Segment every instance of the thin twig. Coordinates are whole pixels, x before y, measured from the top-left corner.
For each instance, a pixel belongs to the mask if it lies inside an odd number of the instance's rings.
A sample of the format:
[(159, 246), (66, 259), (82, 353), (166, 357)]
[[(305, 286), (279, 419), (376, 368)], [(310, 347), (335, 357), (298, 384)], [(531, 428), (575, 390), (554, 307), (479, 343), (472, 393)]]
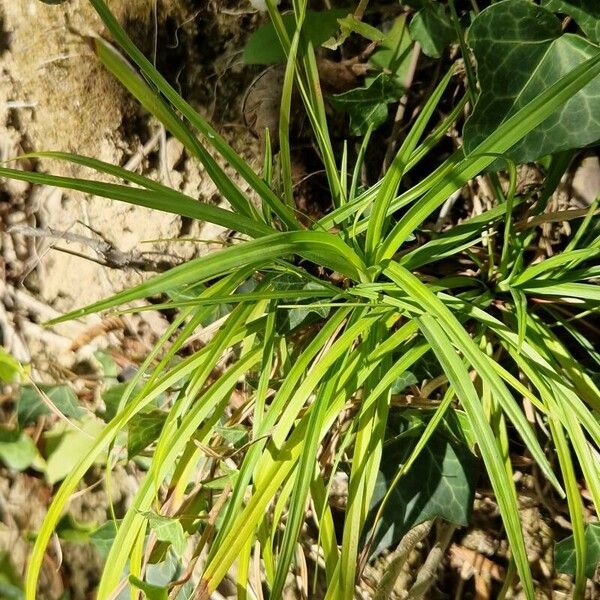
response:
[(391, 561), (388, 566), (373, 597), (373, 600), (387, 600), (391, 597), (396, 581), (400, 575), (403, 566), (410, 554), (417, 544), (425, 538), (430, 531), (434, 521), (430, 520), (416, 526), (407, 533), (402, 539), (391, 557)]
[(383, 163), (383, 169), (385, 173), (393, 159), (397, 144), (397, 139), (401, 130), (408, 100), (408, 91), (412, 85), (419, 59), (421, 50), (420, 44), (417, 42), (414, 47), (405, 80), (403, 83), (404, 93), (399, 102), (394, 120), (392, 132), (390, 136), (388, 145)]
[(114, 269), (121, 269), (130, 268), (144, 272), (163, 272), (175, 266), (176, 261), (163, 259), (153, 260), (146, 255), (133, 252), (124, 252), (114, 247), (112, 243), (104, 239), (99, 240), (49, 227), (45, 228), (38, 228), (21, 225), (17, 225), (10, 228), (8, 232), (20, 234), (27, 237), (52, 238), (72, 243), (78, 243), (93, 249), (100, 257), (94, 258), (70, 249), (53, 246), (53, 249), (95, 262), (103, 266)]
[(443, 523), (438, 526), (437, 536), (435, 544), (429, 553), (425, 562), (419, 571), (415, 581), (407, 596), (407, 600), (420, 600), (429, 590), (435, 581), (438, 568), (450, 543), (453, 534), (457, 527), (453, 524), (449, 523)]

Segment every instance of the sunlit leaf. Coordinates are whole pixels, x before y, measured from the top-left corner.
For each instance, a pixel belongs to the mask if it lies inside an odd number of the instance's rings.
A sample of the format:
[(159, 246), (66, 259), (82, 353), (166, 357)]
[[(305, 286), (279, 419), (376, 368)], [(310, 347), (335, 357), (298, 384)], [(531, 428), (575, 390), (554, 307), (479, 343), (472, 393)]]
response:
[[(526, 0), (503, 0), (482, 11), (473, 22), (468, 34), (468, 39), (477, 60), (477, 70), (481, 92), (473, 113), (464, 127), (465, 150), (469, 154), (504, 121), (542, 93), (547, 88), (576, 67), (600, 52), (599, 48), (580, 36), (562, 33), (560, 21), (549, 11)], [(511, 149), (507, 156), (518, 162), (527, 162), (551, 153), (584, 146), (600, 139), (600, 77), (596, 77)]]
[(167, 413), (158, 409), (152, 409), (148, 411), (140, 413), (132, 422), (129, 427), (127, 449), (129, 458), (136, 456), (158, 438), (167, 418)]
[(185, 549), (186, 542), (184, 532), (181, 524), (179, 520), (154, 513), (155, 512), (148, 512), (143, 515), (147, 518), (151, 530), (155, 533), (158, 540), (163, 542), (170, 543), (177, 555), (181, 556)]
[(67, 476), (93, 446), (96, 438), (103, 425), (101, 421), (92, 417), (86, 417), (80, 423), (81, 430), (74, 429), (62, 421), (44, 434), (46, 463), (46, 477), (49, 483), (54, 484)]
[(0, 346), (0, 381), (6, 383), (15, 383), (20, 379), (23, 373), (23, 368), (16, 359), (7, 352), (4, 348)]
[(149, 600), (168, 600), (168, 588), (147, 583), (132, 575), (129, 575), (129, 582), (134, 586), (144, 592), (145, 597)]
[(24, 432), (0, 428), (0, 460), (8, 467), (16, 471), (22, 471), (33, 465), (39, 456), (36, 446), (31, 437)]

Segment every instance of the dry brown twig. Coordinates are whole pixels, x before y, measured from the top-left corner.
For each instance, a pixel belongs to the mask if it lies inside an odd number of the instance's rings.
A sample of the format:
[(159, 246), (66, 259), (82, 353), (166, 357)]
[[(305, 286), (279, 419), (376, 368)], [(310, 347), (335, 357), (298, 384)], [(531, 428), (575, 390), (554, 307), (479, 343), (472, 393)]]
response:
[(7, 231), (29, 237), (46, 238), (52, 238), (70, 243), (77, 243), (88, 247), (97, 253), (99, 258), (92, 257), (73, 250), (53, 245), (53, 249), (95, 262), (103, 266), (114, 269), (124, 269), (129, 268), (144, 272), (163, 272), (175, 266), (176, 261), (162, 258), (157, 260), (151, 258), (146, 254), (131, 252), (124, 252), (118, 249), (110, 242), (105, 239), (95, 239), (85, 236), (55, 229), (51, 227), (39, 228), (22, 225), (15, 225)]
[(428, 535), (432, 527), (434, 520), (429, 520), (413, 528), (403, 537), (398, 546), (391, 556), (391, 560), (373, 596), (373, 600), (389, 600), (392, 596), (394, 586), (401, 572), (403, 567), (411, 552), (416, 546), (420, 542)]

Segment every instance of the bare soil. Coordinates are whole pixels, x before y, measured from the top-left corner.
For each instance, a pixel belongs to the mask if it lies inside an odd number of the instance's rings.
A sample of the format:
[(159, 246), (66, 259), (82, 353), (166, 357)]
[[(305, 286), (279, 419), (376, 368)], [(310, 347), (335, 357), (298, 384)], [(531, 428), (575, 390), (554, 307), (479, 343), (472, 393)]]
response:
[[(67, 380), (90, 409), (100, 402), (99, 365), (92, 356), (98, 348), (108, 348), (124, 368), (139, 361), (168, 324), (163, 316), (151, 312), (110, 322), (94, 316), (46, 330), (41, 324), (56, 315), (113, 294), (152, 275), (151, 269), (138, 269), (139, 263), (173, 265), (217, 247), (212, 243), (189, 243), (180, 238), (217, 241), (228, 232), (216, 227), (96, 197), (12, 181), (0, 183), (0, 339), (0, 343), (22, 363), (31, 363), (34, 379), (51, 383)], [(208, 202), (221, 202), (215, 187), (196, 161), (190, 161), (179, 142), (165, 135), (159, 126), (99, 64), (90, 45), (91, 36), (106, 35), (102, 24), (86, 0), (71, 0), (60, 6), (48, 6), (36, 0), (0, 0), (0, 160), (8, 160), (27, 152), (51, 150), (74, 152), (130, 168)], [(154, 13), (155, 0), (113, 0), (109, 5), (134, 40), (151, 57), (155, 54), (158, 67), (202, 113), (218, 124), (237, 150), (259, 162), (256, 140), (240, 122), (241, 100), (253, 73), (242, 67), (239, 57), (246, 37), (258, 17), (244, 1), (160, 0)], [(29, 533), (38, 529), (54, 489), (34, 473), (14, 473), (0, 466), (0, 551), (8, 550), (14, 567), (22, 575), (31, 546)], [(60, 598), (67, 590), (74, 600), (91, 597), (102, 563), (92, 548), (64, 543), (61, 557), (50, 552), (41, 587), (46, 598)], [(101, 484), (71, 502), (70, 511), (84, 521), (105, 522), (109, 500)], [(32, 159), (16, 162), (19, 168), (41, 170), (68, 177), (83, 175), (83, 169), (65, 162)], [(111, 500), (125, 504), (135, 488), (135, 475), (118, 470)], [(11, 393), (4, 391), (2, 413), (10, 421)], [(125, 265), (114, 268), (105, 264), (116, 253), (125, 257)]]

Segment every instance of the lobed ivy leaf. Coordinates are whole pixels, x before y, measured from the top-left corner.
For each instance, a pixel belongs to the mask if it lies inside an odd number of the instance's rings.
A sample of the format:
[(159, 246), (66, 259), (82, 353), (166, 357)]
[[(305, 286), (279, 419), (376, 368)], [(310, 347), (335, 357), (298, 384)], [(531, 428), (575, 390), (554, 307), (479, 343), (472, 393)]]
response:
[(316, 282), (312, 281), (306, 282), (300, 281), (294, 277), (280, 277), (274, 281), (274, 288), (278, 290), (292, 290), (297, 291), (297, 297), (289, 304), (295, 304), (299, 305), (291, 308), (280, 308), (277, 315), (277, 327), (278, 331), (288, 333), (302, 326), (308, 325), (328, 316), (330, 311), (329, 307), (321, 306), (319, 300), (315, 300), (301, 294), (303, 290), (323, 290), (323, 286)]
[(40, 392), (44, 393), (61, 413), (68, 418), (78, 419), (84, 415), (85, 411), (79, 405), (78, 397), (68, 385), (51, 385), (39, 384), (36, 388), (32, 386), (22, 386), (16, 409), (19, 425), (24, 426), (30, 423), (35, 423), (42, 416), (52, 415), (51, 410), (41, 397)]
[(159, 541), (165, 542), (170, 544), (174, 551), (178, 556), (182, 556), (185, 549), (186, 542), (183, 528), (179, 520), (161, 515), (153, 512), (148, 512), (144, 514), (152, 531), (155, 533), (156, 537)]
[(129, 582), (136, 588), (143, 592), (147, 600), (168, 600), (168, 587), (156, 586), (145, 582), (133, 575), (129, 575)]
[[(398, 542), (404, 534), (417, 525), (436, 516), (461, 526), (468, 524), (472, 507), (478, 470), (478, 461), (465, 445), (439, 434), (434, 434), (411, 468), (402, 478), (394, 490), (375, 529), (373, 552), (377, 554), (386, 548)], [(384, 454), (371, 505), (371, 515), (375, 514), (393, 479), (403, 458), (399, 450), (393, 449)]]
[[(600, 523), (595, 522), (587, 525), (585, 531), (586, 552), (585, 571), (585, 576), (593, 580), (596, 571), (600, 565)], [(558, 572), (575, 575), (576, 560), (573, 536), (569, 536), (556, 544), (555, 549), (555, 567)]]
[(175, 553), (172, 549), (168, 549), (165, 554), (164, 560), (155, 563), (150, 560), (145, 571), (145, 581), (150, 584), (160, 587), (167, 586), (174, 581), (178, 580), (182, 574), (182, 563)]
[[(413, 41), (410, 35), (405, 16), (402, 15), (396, 18), (391, 28), (387, 33), (382, 43), (371, 56), (369, 62), (377, 71), (389, 72), (396, 78), (399, 84), (405, 81), (411, 61)], [(367, 75), (365, 82), (370, 83), (378, 76), (376, 75)]]
[[(578, 35), (562, 34), (560, 20), (548, 10), (527, 0), (502, 0), (481, 12), (474, 20), (468, 33), (468, 41), (475, 55), (481, 92), (473, 113), (464, 126), (464, 148), (468, 155), (507, 119), (580, 64), (599, 52), (600, 48)], [(588, 145), (600, 140), (600, 77), (597, 77), (524, 138), (507, 153), (507, 157), (519, 163), (532, 161), (544, 155)]]
[(37, 448), (31, 437), (24, 432), (17, 430), (10, 430), (0, 426), (0, 461), (10, 468), (16, 471), (22, 471), (30, 467), (35, 465), (39, 466), (38, 462), (40, 458)]
[(372, 81), (361, 88), (356, 88), (344, 93), (331, 96), (330, 101), (334, 108), (346, 113), (350, 116), (350, 127), (353, 135), (362, 135), (366, 134), (370, 126), (375, 130), (386, 121), (388, 116), (388, 104), (396, 101), (402, 96), (402, 88), (395, 79), (383, 72)]
[[(243, 59), (246, 64), (256, 64), (265, 65), (286, 63), (286, 55), (280, 43), (273, 25), (269, 22), (258, 29), (250, 37), (244, 48)], [(305, 39), (309, 40), (315, 47), (319, 47), (336, 33), (339, 27), (338, 20), (348, 15), (351, 9), (334, 9), (323, 11), (316, 11), (308, 10), (302, 28)], [(294, 14), (290, 12), (281, 17), (290, 39), (294, 36), (296, 25)]]
[(136, 419), (132, 420), (129, 426), (128, 433), (128, 445), (127, 443), (128, 457), (131, 459), (145, 449), (159, 437), (167, 417), (167, 413), (158, 409), (153, 409), (138, 414)]
[(409, 29), (412, 37), (415, 41), (419, 42), (424, 53), (428, 56), (434, 58), (440, 58), (445, 48), (451, 43), (456, 40), (456, 31), (447, 12), (446, 7), (441, 4), (426, 4), (424, 8), (415, 14), (411, 21)]
[(597, 0), (544, 0), (541, 5), (551, 11), (565, 14), (573, 18), (584, 33), (595, 43), (600, 43), (600, 2)]
[(90, 540), (92, 545), (96, 550), (102, 559), (103, 561), (107, 558), (117, 533), (117, 525), (113, 520), (109, 520), (90, 534)]
[(243, 426), (239, 425), (237, 426), (224, 427), (222, 426), (215, 426), (214, 431), (216, 433), (223, 438), (226, 444), (230, 445), (234, 447), (237, 446), (248, 437), (248, 432)]

